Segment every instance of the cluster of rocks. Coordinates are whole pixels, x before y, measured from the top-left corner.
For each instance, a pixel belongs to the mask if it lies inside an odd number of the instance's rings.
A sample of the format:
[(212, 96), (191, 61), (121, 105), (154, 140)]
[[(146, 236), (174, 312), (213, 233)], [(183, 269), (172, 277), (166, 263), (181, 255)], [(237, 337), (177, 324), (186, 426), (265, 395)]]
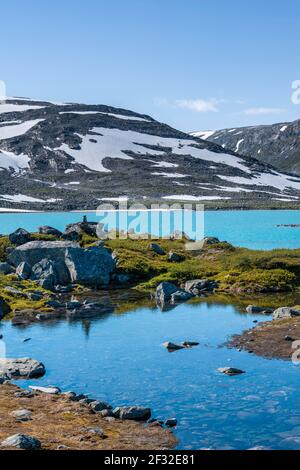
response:
[(199, 345), (199, 343), (197, 342), (189, 341), (185, 341), (181, 343), (180, 344), (171, 342), (166, 342), (162, 345), (170, 352), (172, 352), (184, 349), (190, 349), (194, 347)]
[[(152, 413), (150, 408), (138, 406), (119, 406), (114, 408), (106, 402), (93, 399), (83, 394), (77, 394), (74, 392), (62, 392), (60, 388), (55, 386), (30, 386), (29, 389), (19, 389), (15, 394), (15, 398), (24, 398), (29, 399), (40, 394), (55, 395), (59, 395), (69, 401), (76, 402), (82, 406), (86, 407), (90, 413), (96, 414), (108, 421), (123, 420), (135, 421), (145, 423), (149, 426), (158, 426), (171, 428), (177, 426), (177, 421), (174, 417), (163, 421), (151, 418)], [(0, 385), (13, 379), (20, 378), (27, 379), (36, 378), (44, 375), (45, 371), (44, 365), (32, 359), (3, 359), (0, 363)], [(24, 434), (16, 434), (7, 438), (0, 443), (0, 447), (5, 448), (16, 448), (26, 450), (37, 450), (41, 449), (42, 445), (40, 441), (34, 437)], [(30, 421), (34, 418), (32, 411), (23, 408), (14, 410), (9, 414), (19, 423)], [(101, 428), (94, 428), (84, 429), (87, 433), (94, 434), (102, 438), (106, 438), (105, 434)]]
[(52, 291), (61, 289), (74, 284), (78, 284), (97, 288), (109, 285), (116, 262), (110, 251), (105, 248), (100, 240), (98, 244), (86, 249), (82, 248), (78, 243), (84, 234), (96, 237), (103, 229), (103, 225), (87, 221), (85, 217), (83, 222), (68, 225), (65, 231), (61, 232), (53, 227), (45, 226), (39, 228), (39, 234), (55, 236), (58, 240), (36, 240), (32, 234), (21, 228), (10, 234), (9, 239), (13, 247), (8, 248), (7, 262), (0, 264), (0, 272), (6, 275), (15, 273), (22, 280), (30, 280), (37, 281), (44, 289)]
[[(167, 254), (165, 250), (159, 245), (155, 243), (151, 243), (149, 246), (149, 249), (158, 255), (162, 256), (166, 256)], [(168, 261), (172, 263), (177, 263), (182, 261), (183, 259), (184, 258), (180, 255), (172, 251), (169, 251), (168, 256)]]
[(112, 273), (115, 268), (115, 262), (110, 251), (101, 246), (95, 246), (85, 249), (80, 247), (76, 242), (68, 241), (31, 241), (17, 247), (10, 252), (8, 256), (8, 261), (20, 279), (26, 280), (30, 279), (38, 282), (45, 290), (54, 290), (58, 286), (69, 286), (72, 282), (91, 287), (98, 287), (107, 286), (110, 282)]
[(205, 279), (197, 279), (195, 280), (191, 280), (186, 282), (183, 288), (178, 288), (175, 284), (168, 282), (163, 282), (157, 287), (155, 295), (155, 299), (157, 304), (160, 308), (164, 308), (165, 306), (172, 305), (187, 301), (194, 297), (206, 295), (208, 293), (212, 293), (217, 286), (217, 282)]
[[(83, 220), (84, 221), (76, 223), (68, 224), (64, 232), (50, 226), (43, 226), (39, 227), (39, 233), (42, 235), (48, 235), (53, 236), (62, 240), (75, 241), (79, 241), (84, 233), (85, 234), (95, 237), (99, 234), (103, 233), (103, 224), (99, 224), (96, 222), (89, 222), (85, 216)], [(31, 233), (26, 230), (22, 228), (18, 229), (9, 235), (9, 239), (12, 244), (19, 246), (27, 243), (33, 240)]]
[(246, 308), (246, 312), (250, 314), (263, 314), (268, 315), (272, 314), (273, 321), (274, 320), (286, 319), (295, 317), (300, 316), (300, 310), (290, 307), (282, 307), (275, 309), (260, 307), (252, 305), (250, 305)]
[(33, 379), (41, 377), (46, 373), (44, 364), (36, 360), (29, 358), (9, 359), (11, 358), (0, 358), (0, 379), (3, 384), (6, 380), (25, 379)]

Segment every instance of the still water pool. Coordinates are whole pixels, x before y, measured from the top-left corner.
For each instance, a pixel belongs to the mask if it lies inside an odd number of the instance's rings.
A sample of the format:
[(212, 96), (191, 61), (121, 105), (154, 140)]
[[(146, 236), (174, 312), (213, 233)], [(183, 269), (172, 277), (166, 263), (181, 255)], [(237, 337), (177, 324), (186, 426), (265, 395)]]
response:
[[(218, 449), (246, 449), (256, 446), (264, 446), (274, 449), (300, 449), (300, 399), (299, 388), (300, 368), (289, 362), (268, 360), (222, 346), (231, 335), (252, 327), (254, 320), (265, 321), (265, 317), (242, 314), (231, 305), (199, 303), (183, 304), (168, 312), (162, 312), (148, 304), (122, 314), (113, 314), (100, 317), (91, 321), (59, 322), (49, 325), (33, 325), (25, 329), (11, 326), (8, 322), (1, 322), (0, 333), (4, 335), (8, 357), (34, 357), (44, 362), (47, 372), (45, 377), (37, 381), (41, 385), (59, 385), (64, 391), (71, 390), (86, 393), (95, 398), (106, 400), (114, 405), (123, 405), (137, 404), (150, 406), (155, 417), (161, 418), (176, 417), (179, 423), (175, 432), (179, 439), (179, 449), (213, 448)], [(169, 340), (177, 342), (188, 340), (200, 341), (200, 345), (192, 349), (168, 353), (161, 343)], [(247, 371), (244, 375), (233, 377), (222, 376), (216, 369), (228, 366), (237, 367)], [(31, 341), (23, 344), (24, 339), (29, 337)], [(21, 382), (25, 387), (33, 382)]]
[[(156, 418), (177, 417), (179, 425), (175, 432), (178, 437), (180, 449), (212, 448), (217, 449), (246, 449), (256, 446), (263, 446), (273, 449), (300, 449), (300, 368), (291, 363), (277, 360), (268, 360), (222, 346), (230, 336), (252, 327), (254, 320), (265, 321), (266, 317), (249, 315), (240, 312), (234, 305), (207, 302), (183, 304), (168, 312), (161, 312), (147, 301), (131, 308), (126, 300), (127, 313), (106, 315), (95, 319), (70, 323), (63, 321), (51, 324), (33, 325), (25, 329), (12, 326), (9, 322), (0, 322), (0, 331), (3, 335), (9, 357), (33, 357), (44, 362), (47, 370), (46, 376), (37, 382), (41, 385), (58, 384), (64, 391), (71, 390), (88, 394), (94, 398), (103, 399), (114, 405), (138, 404), (151, 407)], [(261, 211), (227, 212), (205, 212), (205, 233), (227, 240), (233, 244), (257, 249), (292, 248), (300, 246), (300, 228), (279, 228), (275, 225), (300, 223), (300, 211)], [(80, 220), (85, 213), (0, 214), (0, 233), (8, 233), (21, 226), (32, 232), (40, 225), (51, 225), (62, 230), (66, 224)], [(180, 342), (185, 340), (200, 341), (199, 347), (170, 354), (163, 348), (162, 343), (168, 341)], [(244, 375), (233, 377), (224, 376), (217, 372), (218, 367), (237, 367), (247, 371)], [(96, 214), (89, 214), (89, 220), (97, 220)], [(30, 337), (31, 341), (24, 343), (24, 339)], [(32, 382), (20, 383), (26, 387)]]

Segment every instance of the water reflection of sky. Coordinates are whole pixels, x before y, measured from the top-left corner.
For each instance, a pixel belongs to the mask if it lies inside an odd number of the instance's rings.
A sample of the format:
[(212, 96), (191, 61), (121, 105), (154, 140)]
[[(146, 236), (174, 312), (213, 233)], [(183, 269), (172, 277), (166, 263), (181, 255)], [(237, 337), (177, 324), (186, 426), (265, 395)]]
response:
[[(126, 314), (104, 315), (96, 319), (70, 323), (63, 321), (48, 325), (33, 325), (23, 330), (2, 322), (0, 331), (4, 336), (9, 356), (30, 356), (44, 361), (48, 373), (38, 383), (60, 385), (63, 389), (87, 393), (94, 397), (107, 400), (114, 405), (125, 404), (149, 405), (157, 418), (177, 417), (179, 424), (176, 434), (180, 440), (179, 447), (197, 449), (202, 447), (243, 449), (258, 445), (274, 448), (300, 449), (299, 368), (288, 362), (263, 359), (247, 353), (220, 347), (231, 335), (252, 327), (255, 319), (262, 321), (266, 317), (243, 314), (231, 305), (204, 302), (179, 305), (174, 310), (162, 312), (150, 305), (143, 306), (135, 304), (134, 311), (127, 310)], [(186, 340), (195, 340), (201, 342), (199, 347), (170, 354), (162, 347), (162, 343), (169, 340), (179, 342)], [(231, 365), (245, 370), (246, 374), (236, 377), (227, 377), (218, 373), (217, 368)], [(31, 341), (23, 344), (23, 339), (29, 337)]]

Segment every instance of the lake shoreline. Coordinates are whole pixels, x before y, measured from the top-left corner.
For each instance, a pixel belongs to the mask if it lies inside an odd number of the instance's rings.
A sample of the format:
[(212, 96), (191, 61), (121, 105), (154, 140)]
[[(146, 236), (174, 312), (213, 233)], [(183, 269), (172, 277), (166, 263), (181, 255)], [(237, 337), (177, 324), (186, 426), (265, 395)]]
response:
[(294, 341), (300, 340), (300, 318), (298, 317), (291, 318), (279, 320), (275, 320), (262, 323), (252, 329), (244, 331), (241, 335), (234, 335), (228, 343), (226, 343), (226, 346), (250, 352), (267, 359), (272, 359), (291, 360), (292, 356), (295, 351), (292, 346)]
[[(11, 383), (0, 384), (0, 411), (1, 419), (0, 442), (15, 434), (29, 435), (41, 442), (41, 450), (166, 450), (172, 450), (176, 445), (178, 441), (170, 429), (164, 428), (157, 423), (147, 425), (136, 421), (102, 417), (100, 413), (91, 411), (87, 404), (73, 400), (66, 394), (51, 395), (44, 393), (31, 393)], [(11, 414), (19, 410), (28, 410), (31, 414), (29, 419), (24, 421), (19, 420)], [(13, 447), (4, 446), (1, 450), (8, 450)]]

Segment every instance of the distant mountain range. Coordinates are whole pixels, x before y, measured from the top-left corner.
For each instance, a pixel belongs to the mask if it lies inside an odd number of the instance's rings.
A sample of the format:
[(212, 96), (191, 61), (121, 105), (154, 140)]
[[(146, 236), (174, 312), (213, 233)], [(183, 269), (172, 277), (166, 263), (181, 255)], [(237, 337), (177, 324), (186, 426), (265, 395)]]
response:
[[(224, 142), (217, 140), (212, 142), (181, 132), (146, 115), (108, 106), (46, 102), (20, 98), (10, 98), (0, 104), (0, 209), (51, 210), (95, 209), (103, 200), (112, 200), (121, 196), (136, 201), (166, 202), (171, 201), (205, 201), (215, 207), (249, 207), (297, 205), (300, 197), (300, 178), (281, 173), (265, 163), (253, 158), (241, 156), (238, 152), (243, 152), (243, 145), (237, 141), (231, 150), (223, 150)], [(237, 138), (235, 131), (226, 133)], [(286, 134), (282, 124), (280, 135)], [(255, 157), (261, 158), (257, 151)]]
[(221, 145), (224, 149), (237, 152), (243, 156), (249, 156), (272, 165), (280, 171), (289, 172), (300, 176), (300, 119), (293, 122), (287, 122), (270, 125), (265, 125), (237, 128), (232, 128), (215, 131), (194, 132), (190, 135)]

